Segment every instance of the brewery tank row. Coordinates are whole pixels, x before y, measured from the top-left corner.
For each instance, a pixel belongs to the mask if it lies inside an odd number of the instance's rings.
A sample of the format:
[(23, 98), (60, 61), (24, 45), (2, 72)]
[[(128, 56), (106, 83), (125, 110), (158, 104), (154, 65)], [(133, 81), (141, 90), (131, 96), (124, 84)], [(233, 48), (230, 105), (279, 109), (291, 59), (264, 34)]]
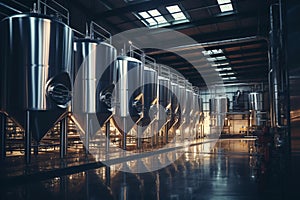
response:
[[(67, 117), (71, 116), (83, 134), (85, 148), (87, 153), (89, 152), (89, 142), (102, 127), (106, 126), (106, 132), (110, 132), (112, 125), (121, 134), (120, 145), (124, 150), (128, 149), (127, 144), (128, 135), (136, 138), (136, 147), (141, 148), (141, 141), (150, 139), (152, 145), (160, 142), (166, 144), (172, 140), (181, 141), (203, 137), (203, 100), (200, 95), (199, 88), (194, 87), (179, 73), (172, 71), (170, 67), (156, 63), (154, 59), (148, 59), (143, 56), (138, 57), (125, 53), (118, 56), (116, 48), (106, 41), (95, 37), (94, 22), (90, 26), (90, 30), (81, 38), (75, 38), (73, 31), (69, 26), (56, 16), (48, 16), (37, 11), (29, 13), (22, 13), (5, 18), (0, 23), (0, 110), (2, 122), (9, 118), (13, 120), (24, 132), (25, 138), (25, 150), (26, 160), (30, 162), (31, 146), (31, 135), (37, 144), (54, 125), (60, 122), (61, 147), (61, 157), (65, 155), (67, 133), (66, 129)], [(223, 119), (227, 110), (224, 106), (224, 98), (216, 98), (212, 100), (211, 114), (213, 121), (210, 126), (220, 128), (223, 124)], [(258, 95), (251, 95), (251, 104), (253, 111), (258, 112), (256, 103)], [(5, 123), (1, 123), (1, 131), (5, 130)], [(1, 146), (3, 154), (5, 144)]]

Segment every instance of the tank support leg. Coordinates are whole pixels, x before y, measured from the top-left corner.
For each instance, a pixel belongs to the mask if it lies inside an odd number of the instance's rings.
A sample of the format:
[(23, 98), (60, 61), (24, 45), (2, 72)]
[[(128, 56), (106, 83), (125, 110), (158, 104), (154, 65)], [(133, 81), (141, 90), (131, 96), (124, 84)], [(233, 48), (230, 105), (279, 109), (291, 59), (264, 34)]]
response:
[(30, 121), (30, 112), (28, 111), (26, 111), (26, 118), (25, 131), (24, 135), (25, 133), (25, 158), (26, 164), (30, 164), (31, 160), (31, 136), (32, 138), (31, 134)]
[(137, 149), (141, 149), (142, 143), (142, 133), (143, 135), (142, 130), (142, 124), (138, 125), (137, 123)]
[(90, 127), (89, 116), (90, 115), (86, 114), (86, 128), (85, 132), (86, 130), (85, 137), (85, 150), (87, 156), (89, 153), (89, 147)]
[(106, 153), (109, 153), (110, 143), (110, 121), (107, 121), (105, 127), (106, 141)]
[(127, 126), (126, 122), (126, 118), (124, 118), (123, 121), (124, 126), (123, 129), (123, 137), (122, 146), (123, 150), (126, 150), (126, 143), (127, 143), (126, 139), (127, 133), (126, 124)]
[(0, 114), (0, 127), (1, 141), (0, 145), (1, 147), (1, 151), (0, 160), (4, 160), (6, 157), (6, 118), (5, 114), (1, 113)]
[(62, 158), (62, 159), (66, 156), (67, 152), (67, 120), (68, 118), (66, 117), (64, 118), (60, 121), (60, 158)]
[(168, 133), (169, 135), (168, 130), (168, 126), (165, 126), (165, 144), (168, 144), (168, 139), (169, 141), (168, 137), (169, 139)]

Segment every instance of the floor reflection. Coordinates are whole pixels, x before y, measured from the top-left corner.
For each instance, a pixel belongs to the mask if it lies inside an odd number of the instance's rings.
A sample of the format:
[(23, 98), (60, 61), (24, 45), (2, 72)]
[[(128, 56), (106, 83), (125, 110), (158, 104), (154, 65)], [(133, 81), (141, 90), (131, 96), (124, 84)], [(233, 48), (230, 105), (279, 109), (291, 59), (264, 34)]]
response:
[(263, 178), (260, 169), (260, 158), (254, 140), (227, 139), (219, 141), (214, 148), (210, 149), (208, 144), (199, 145), (190, 147), (178, 160), (167, 167), (158, 171), (139, 174), (135, 174), (118, 171), (116, 166), (101, 168), (48, 180), (15, 187), (1, 189), (1, 198), (6, 199), (92, 199), (144, 200), (149, 199), (162, 200), (169, 199), (173, 200), (186, 199), (239, 199), (264, 199), (267, 195), (273, 199), (279, 199), (278, 192), (276, 186), (272, 191), (272, 183), (262, 184)]

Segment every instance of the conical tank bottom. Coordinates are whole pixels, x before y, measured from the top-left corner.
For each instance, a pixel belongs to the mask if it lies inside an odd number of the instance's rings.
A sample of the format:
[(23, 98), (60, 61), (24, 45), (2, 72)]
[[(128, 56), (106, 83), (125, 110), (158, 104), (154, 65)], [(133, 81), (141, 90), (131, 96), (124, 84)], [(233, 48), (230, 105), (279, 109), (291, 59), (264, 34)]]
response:
[(134, 126), (135, 125), (139, 122), (140, 118), (141, 117), (124, 117), (126, 118), (120, 117), (114, 117), (112, 118), (115, 126), (119, 131), (122, 134), (126, 133), (126, 134), (131, 131), (131, 130)]
[(167, 130), (170, 130), (175, 124), (176, 126), (177, 121), (178, 123), (179, 117), (176, 115), (172, 114), (171, 120), (167, 123)]
[(101, 131), (101, 127), (98, 120), (98, 116), (97, 116), (93, 113), (83, 113), (79, 115), (77, 112), (76, 114), (74, 114), (75, 119), (73, 119), (77, 127), (85, 134), (88, 132), (90, 137), (93, 138), (100, 129)]
[[(40, 111), (29, 111), (29, 116), (30, 116), (29, 120), (30, 130), (32, 134), (33, 139), (34, 139), (39, 142), (48, 132), (51, 128), (53, 128), (56, 123), (63, 118), (63, 114), (65, 113), (65, 110), (50, 110), (44, 111), (38, 110)], [(16, 113), (10, 113), (9, 117), (20, 126), (23, 130), (25, 129), (26, 119), (26, 112), (20, 112)]]

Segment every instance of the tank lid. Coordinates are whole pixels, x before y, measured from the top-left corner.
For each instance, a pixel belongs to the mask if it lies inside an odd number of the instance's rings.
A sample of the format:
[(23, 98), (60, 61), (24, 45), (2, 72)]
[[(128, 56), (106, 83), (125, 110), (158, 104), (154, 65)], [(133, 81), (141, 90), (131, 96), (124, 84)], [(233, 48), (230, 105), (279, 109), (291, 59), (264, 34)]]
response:
[(10, 16), (7, 17), (2, 20), (3, 21), (5, 21), (9, 19), (16, 18), (28, 18), (32, 17), (35, 18), (46, 19), (54, 21), (61, 24), (65, 26), (68, 26), (65, 23), (60, 20), (59, 19), (58, 17), (54, 16), (47, 15), (38, 13), (31, 12), (29, 13), (25, 13), (17, 14)]

